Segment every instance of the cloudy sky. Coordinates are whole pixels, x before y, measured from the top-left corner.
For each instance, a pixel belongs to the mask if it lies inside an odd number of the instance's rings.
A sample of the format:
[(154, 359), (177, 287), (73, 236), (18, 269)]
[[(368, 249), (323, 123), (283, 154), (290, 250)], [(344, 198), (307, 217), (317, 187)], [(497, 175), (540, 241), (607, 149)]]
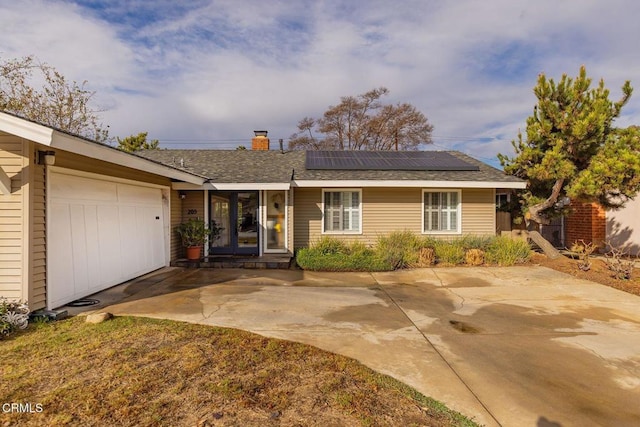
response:
[[(596, 81), (603, 77), (613, 99), (620, 98), (623, 81), (640, 82), (639, 26), (640, 2), (633, 0), (450, 0), (284, 1), (141, 0), (0, 0), (0, 59), (34, 55), (61, 71), (69, 80), (88, 81), (112, 135), (122, 137), (144, 131), (167, 148), (232, 148), (249, 142), (255, 129), (267, 129), (272, 140), (289, 139), (301, 117), (318, 117), (344, 95), (357, 95), (382, 85), (391, 90), (386, 102), (410, 102), (426, 115), (435, 128), (433, 149), (458, 149), (497, 166), (496, 153), (512, 153), (510, 144), (536, 104), (532, 89), (540, 72), (557, 79), (564, 73), (575, 76), (582, 64)], [(640, 92), (631, 101), (617, 125), (640, 124)]]

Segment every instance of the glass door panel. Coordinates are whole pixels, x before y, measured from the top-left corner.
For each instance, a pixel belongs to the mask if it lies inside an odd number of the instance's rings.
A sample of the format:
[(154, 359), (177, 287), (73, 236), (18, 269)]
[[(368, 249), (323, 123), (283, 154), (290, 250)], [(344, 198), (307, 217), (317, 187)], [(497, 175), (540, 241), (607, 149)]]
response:
[(266, 219), (265, 227), (266, 231), (265, 242), (265, 251), (286, 251), (286, 192), (282, 190), (265, 191)]
[(232, 243), (231, 238), (234, 230), (231, 226), (230, 207), (230, 198), (231, 194), (224, 195), (220, 194), (216, 194), (211, 196), (211, 212), (210, 216), (212, 221), (215, 221), (215, 223), (218, 227), (222, 227), (219, 238), (210, 242), (211, 248), (227, 248), (231, 251)]
[(254, 251), (257, 252), (258, 246), (258, 192), (241, 192), (237, 194), (237, 246), (238, 252)]
[(259, 199), (257, 191), (249, 192), (216, 191), (210, 193), (210, 219), (215, 222), (217, 226), (222, 228), (219, 239), (210, 242), (210, 254), (246, 254), (257, 255), (259, 251), (259, 225), (258, 218)]

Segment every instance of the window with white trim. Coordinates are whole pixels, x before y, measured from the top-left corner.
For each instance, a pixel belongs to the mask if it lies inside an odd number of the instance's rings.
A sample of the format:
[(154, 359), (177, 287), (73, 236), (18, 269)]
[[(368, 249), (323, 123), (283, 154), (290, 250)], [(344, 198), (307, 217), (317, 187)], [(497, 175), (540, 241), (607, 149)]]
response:
[(361, 190), (323, 190), (323, 233), (361, 233)]
[(453, 191), (441, 191), (423, 190), (423, 233), (461, 233), (461, 193), (459, 190)]

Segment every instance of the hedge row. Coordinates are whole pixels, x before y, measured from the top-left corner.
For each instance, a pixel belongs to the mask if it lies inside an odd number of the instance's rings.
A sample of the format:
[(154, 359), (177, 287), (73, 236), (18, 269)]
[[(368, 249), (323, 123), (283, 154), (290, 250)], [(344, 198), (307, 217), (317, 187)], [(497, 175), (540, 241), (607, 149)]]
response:
[(428, 267), (435, 264), (446, 265), (496, 265), (507, 266), (527, 262), (530, 256), (530, 247), (525, 241), (499, 236), (474, 236), (470, 235), (450, 240), (443, 240), (416, 235), (408, 231), (398, 231), (378, 238), (376, 244), (371, 247), (359, 242), (348, 243), (334, 237), (325, 236), (308, 248), (297, 250), (296, 258), (298, 265), (305, 270), (326, 271), (389, 271), (403, 268), (420, 267)]

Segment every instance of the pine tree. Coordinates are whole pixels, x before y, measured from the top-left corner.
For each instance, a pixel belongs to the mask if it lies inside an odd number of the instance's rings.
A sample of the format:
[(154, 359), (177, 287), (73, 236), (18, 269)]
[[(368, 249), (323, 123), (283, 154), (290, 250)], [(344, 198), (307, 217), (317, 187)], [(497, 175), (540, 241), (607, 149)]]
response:
[(148, 132), (142, 132), (137, 135), (133, 135), (123, 138), (124, 139), (117, 138), (118, 146), (117, 148), (127, 152), (133, 152), (138, 150), (147, 149), (158, 149), (159, 140), (155, 140), (147, 141)]
[(512, 141), (516, 155), (512, 158), (502, 154), (497, 155), (506, 173), (528, 180), (528, 188), (523, 194), (523, 206), (526, 217), (540, 224), (548, 223), (549, 219), (562, 210), (563, 206), (559, 201), (567, 197), (584, 201), (597, 202), (606, 208), (620, 208), (640, 190), (640, 129), (635, 126), (623, 129), (614, 127), (613, 123), (632, 94), (632, 88), (629, 80), (622, 86), (622, 98), (616, 102), (609, 101), (609, 90), (605, 88), (603, 79), (596, 88), (591, 88), (591, 79), (587, 77), (584, 65), (575, 79), (564, 74), (558, 83), (541, 73), (534, 91), (538, 101), (531, 116), (527, 119), (526, 140), (520, 132), (516, 141)]

